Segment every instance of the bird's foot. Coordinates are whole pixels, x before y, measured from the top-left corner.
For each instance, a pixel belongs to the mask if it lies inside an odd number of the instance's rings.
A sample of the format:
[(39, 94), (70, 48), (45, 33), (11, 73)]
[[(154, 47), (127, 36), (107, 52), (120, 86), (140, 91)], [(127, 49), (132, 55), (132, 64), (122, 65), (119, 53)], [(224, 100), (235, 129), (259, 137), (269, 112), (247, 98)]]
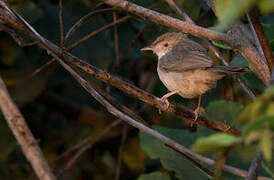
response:
[(196, 108), (194, 111), (194, 116), (195, 114), (194, 120), (194, 122), (195, 124), (199, 116), (199, 108)]
[(192, 128), (197, 122), (199, 115), (199, 108), (196, 108), (194, 111), (194, 118), (190, 125), (191, 125)]
[(199, 117), (199, 113), (201, 102), (201, 96), (199, 96), (198, 101), (197, 107), (196, 107), (194, 111), (194, 116), (195, 114), (194, 119), (192, 125), (197, 123), (198, 117)]
[[(170, 104), (167, 98), (163, 96), (161, 99), (165, 105), (164, 110), (167, 110), (169, 108)], [(163, 113), (162, 112), (161, 109), (158, 109), (159, 114)]]
[(170, 105), (169, 101), (168, 100), (164, 95), (161, 99), (165, 104), (164, 110), (167, 110)]

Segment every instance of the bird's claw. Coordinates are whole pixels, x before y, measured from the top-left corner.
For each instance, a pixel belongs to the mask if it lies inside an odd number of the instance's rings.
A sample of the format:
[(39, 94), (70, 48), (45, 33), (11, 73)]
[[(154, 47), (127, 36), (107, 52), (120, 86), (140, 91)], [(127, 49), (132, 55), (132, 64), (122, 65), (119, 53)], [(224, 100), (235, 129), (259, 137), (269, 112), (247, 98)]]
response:
[(169, 108), (170, 104), (167, 98), (163, 97), (161, 99), (165, 104), (164, 110), (167, 110)]
[[(161, 99), (162, 101), (165, 105), (166, 106), (162, 109), (167, 110), (169, 108), (170, 104), (167, 98), (163, 97)], [(159, 109), (159, 114), (161, 114), (161, 110), (159, 108), (158, 111)]]
[(196, 108), (194, 111), (194, 115), (195, 115), (193, 120), (192, 125), (196, 124), (199, 116), (199, 108)]

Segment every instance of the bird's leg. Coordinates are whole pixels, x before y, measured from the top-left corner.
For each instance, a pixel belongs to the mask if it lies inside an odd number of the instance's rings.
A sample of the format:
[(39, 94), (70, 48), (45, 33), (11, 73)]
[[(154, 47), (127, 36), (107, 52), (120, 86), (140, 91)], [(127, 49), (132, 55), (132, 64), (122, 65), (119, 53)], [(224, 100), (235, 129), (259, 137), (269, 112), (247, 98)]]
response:
[(163, 96), (162, 96), (161, 100), (165, 102), (166, 106), (166, 108), (167, 110), (170, 104), (168, 100), (168, 96), (169, 97), (179, 92), (179, 90), (175, 90), (173, 91), (172, 91), (168, 93)]
[(196, 107), (194, 111), (195, 116), (194, 120), (194, 124), (196, 122), (199, 116), (199, 112), (201, 103), (201, 94), (198, 98), (198, 102)]

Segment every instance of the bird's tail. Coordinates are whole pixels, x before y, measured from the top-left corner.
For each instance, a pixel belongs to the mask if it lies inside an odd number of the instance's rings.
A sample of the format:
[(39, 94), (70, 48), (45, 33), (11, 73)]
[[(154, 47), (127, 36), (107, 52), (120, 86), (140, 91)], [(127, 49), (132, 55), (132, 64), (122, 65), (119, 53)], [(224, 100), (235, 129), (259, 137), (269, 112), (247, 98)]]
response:
[(209, 70), (213, 72), (219, 73), (223, 73), (229, 75), (233, 75), (239, 73), (248, 72), (249, 70), (249, 68), (247, 67), (240, 67), (224, 66), (214, 66), (209, 69)]

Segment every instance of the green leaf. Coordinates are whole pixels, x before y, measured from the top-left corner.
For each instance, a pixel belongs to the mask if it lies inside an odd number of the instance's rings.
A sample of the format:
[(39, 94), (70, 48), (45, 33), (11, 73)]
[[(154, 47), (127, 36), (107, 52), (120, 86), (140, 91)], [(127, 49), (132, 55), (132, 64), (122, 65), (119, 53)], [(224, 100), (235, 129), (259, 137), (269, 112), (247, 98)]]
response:
[(249, 86), (255, 89), (260, 90), (264, 90), (265, 88), (265, 86), (261, 79), (252, 72), (248, 72), (243, 74), (241, 75), (243, 76), (241, 76), (248, 86)]
[(171, 180), (170, 176), (167, 174), (159, 172), (155, 172), (148, 174), (144, 174), (140, 176), (137, 180)]
[(192, 148), (195, 152), (202, 153), (206, 152), (213, 151), (227, 147), (228, 147), (240, 141), (240, 138), (228, 134), (222, 133), (216, 133), (218, 134), (214, 134), (207, 137), (203, 137), (198, 139), (192, 146)]
[(244, 56), (243, 56), (240, 54), (236, 54), (232, 59), (231, 63), (230, 61), (230, 66), (243, 67), (248, 67), (248, 63)]
[(257, 100), (247, 106), (242, 113), (241, 113), (236, 121), (238, 123), (253, 121), (259, 116), (262, 114), (262, 109), (264, 106), (263, 107), (264, 102), (258, 99)]
[(230, 46), (223, 44), (220, 43), (215, 41), (212, 41), (212, 44), (220, 48), (230, 50), (232, 49)]
[(262, 24), (264, 31), (267, 37), (267, 39), (272, 40), (274, 40), (274, 24)]
[[(251, 122), (262, 116), (269, 115), (274, 115), (274, 103), (272, 99), (274, 98), (274, 88), (272, 87), (270, 87), (266, 89), (262, 95), (255, 100), (255, 101), (248, 105), (240, 115), (237, 120), (237, 122)], [(272, 124), (270, 124), (270, 127), (272, 127)]]
[(274, 175), (273, 168), (269, 167), (271, 165), (269, 165), (264, 161), (263, 160), (262, 165), (263, 169), (273, 178), (271, 179), (274, 179)]
[(230, 122), (231, 122), (237, 118), (240, 113), (243, 109), (243, 106), (240, 104), (234, 102), (230, 102), (222, 100), (218, 101), (211, 102), (207, 107), (206, 106), (205, 113), (202, 114), (210, 119), (214, 119), (215, 120), (225, 122), (223, 121)]
[(258, 4), (260, 11), (261, 9), (261, 12), (265, 13), (269, 13), (274, 12), (274, 1), (272, 0), (260, 0), (258, 1), (257, 2), (257, 6)]
[(260, 129), (265, 126), (267, 125), (273, 129), (274, 129), (274, 115), (264, 115), (260, 117), (250, 123), (244, 128), (243, 132), (243, 136), (246, 136), (252, 131)]
[[(174, 171), (177, 178), (180, 179), (201, 179), (205, 174), (189, 163), (182, 155), (166, 146), (166, 145), (157, 139), (140, 131), (139, 135), (142, 149), (147, 153), (150, 158), (155, 159), (160, 159), (162, 166), (170, 171)], [(154, 126), (154, 129), (172, 139), (181, 144), (185, 146), (192, 144), (198, 135), (195, 133), (190, 133), (187, 131), (167, 128), (156, 126)], [(207, 177), (203, 179), (208, 179)]]
[(264, 156), (267, 161), (270, 161), (272, 157), (272, 147), (271, 132), (269, 129), (264, 129), (261, 136), (260, 141), (260, 148)]
[(272, 86), (270, 87), (268, 87), (264, 92), (264, 94), (270, 95), (274, 95), (274, 87)]
[(229, 25), (235, 21), (241, 16), (243, 15), (245, 11), (249, 11), (247, 10), (252, 7), (252, 6), (256, 0), (215, 0), (215, 6), (217, 15), (220, 22), (215, 28), (219, 30), (223, 30), (227, 28), (228, 26)]
[[(264, 84), (261, 79), (256, 76), (253, 72), (248, 72), (241, 75), (241, 76), (247, 85), (255, 89), (262, 90), (266, 89), (265, 88)], [(243, 67), (248, 67), (248, 63), (246, 59), (240, 54), (236, 54), (238, 55), (235, 55), (230, 63), (230, 66)], [(251, 66), (250, 68), (252, 68)]]

